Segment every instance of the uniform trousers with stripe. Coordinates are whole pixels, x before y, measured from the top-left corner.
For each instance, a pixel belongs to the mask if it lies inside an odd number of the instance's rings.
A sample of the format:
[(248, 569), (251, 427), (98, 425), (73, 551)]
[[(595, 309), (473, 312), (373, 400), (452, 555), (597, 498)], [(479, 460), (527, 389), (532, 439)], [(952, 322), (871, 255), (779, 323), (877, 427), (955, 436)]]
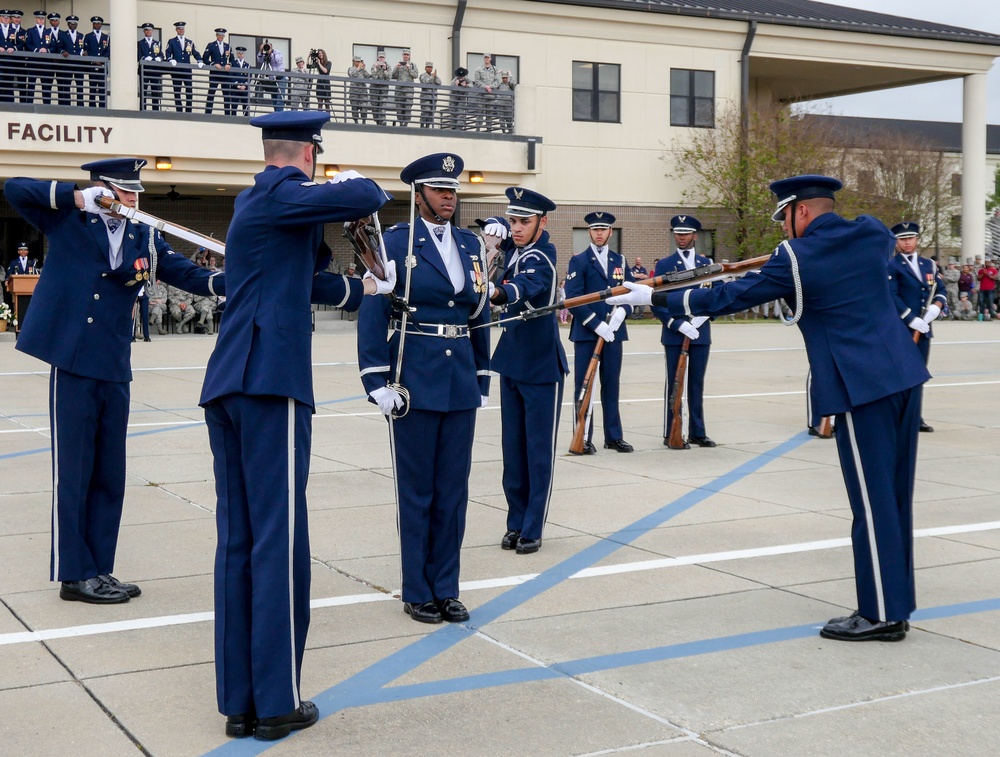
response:
[[(703, 405), (704, 383), (710, 351), (710, 345), (690, 344), (689, 349), (685, 383), (688, 414), (688, 437), (706, 437)], [(665, 345), (666, 359), (665, 410), (664, 438), (669, 437), (670, 428), (673, 421), (673, 388), (678, 364), (682, 350), (682, 345)]]
[[(925, 335), (921, 335), (916, 345), (918, 348), (925, 366), (929, 364), (929, 355), (932, 340)], [(921, 423), (923, 423), (923, 418), (921, 412)], [(921, 401), (922, 399), (922, 390), (921, 392)]]
[(287, 397), (232, 394), (213, 401), (204, 407), (216, 477), (218, 542), (215, 563), (215, 641), (218, 708), (223, 715), (237, 715), (255, 711), (258, 717), (275, 717), (299, 707), (300, 671), (309, 622), (310, 558), (306, 499), (305, 495), (310, 457), (312, 409)]
[(916, 387), (858, 407), (836, 417), (836, 440), (843, 474), (853, 514), (852, 538), (858, 600), (861, 615), (871, 620), (896, 622), (908, 619), (916, 606), (915, 599), (912, 508), (922, 388)]
[[(604, 438), (606, 444), (623, 438), (623, 430), (619, 408), (620, 386), (620, 379), (622, 364), (623, 342), (616, 341), (605, 344), (602, 349), (598, 371), (600, 379), (600, 395), (604, 426)], [(574, 342), (574, 399), (579, 400), (580, 391), (596, 345), (597, 341)], [(593, 440), (593, 414), (591, 414), (586, 439)]]
[(476, 414), (476, 409), (444, 412), (411, 409), (404, 417), (390, 420), (390, 438), (397, 492), (397, 521), (400, 543), (402, 582), (402, 601), (416, 604), (459, 597), (460, 552), (465, 530)]
[(552, 492), (557, 432), (564, 385), (563, 381), (541, 384), (520, 382), (500, 375), (501, 399), (503, 471), (502, 481), (508, 507), (507, 529), (519, 532), (525, 540), (541, 539)]
[(126, 469), (126, 442), (130, 397), (130, 383), (98, 380), (84, 377), (53, 367), (50, 372), (50, 423), (52, 446), (53, 494), (50, 581), (78, 581), (113, 572), (125, 491)]

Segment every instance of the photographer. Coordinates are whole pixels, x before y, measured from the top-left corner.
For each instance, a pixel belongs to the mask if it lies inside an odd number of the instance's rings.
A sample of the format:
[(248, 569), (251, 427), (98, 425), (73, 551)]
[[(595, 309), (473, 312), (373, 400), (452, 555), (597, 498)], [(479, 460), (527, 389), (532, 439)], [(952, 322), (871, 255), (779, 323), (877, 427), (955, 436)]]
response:
[[(278, 75), (258, 74), (257, 88), (257, 100), (262, 101), (262, 93), (270, 96), (274, 111), (283, 111), (285, 98), (284, 88), (285, 84), (285, 77)], [(266, 39), (260, 46), (256, 59), (258, 68), (263, 71), (278, 72), (284, 72), (285, 68), (283, 57), (280, 51), (276, 49)]]
[(379, 83), (391, 79), (391, 73), (383, 52), (378, 54), (376, 63), (371, 67), (370, 78), (375, 81), (370, 85), (371, 104), (373, 117), (377, 125), (386, 126), (385, 112), (388, 99), (388, 84)]
[[(407, 126), (411, 117), (413, 94), (413, 88), (406, 86), (397, 86), (395, 93), (396, 126)], [(419, 76), (416, 66), (410, 59), (410, 51), (405, 49), (402, 53), (402, 60), (397, 63), (392, 73), (393, 80), (412, 84)]]
[(368, 85), (363, 81), (369, 79), (369, 73), (362, 58), (356, 54), (352, 62), (352, 66), (348, 69), (347, 76), (352, 79), (348, 89), (353, 121), (362, 124), (366, 122), (368, 111)]
[(316, 95), (319, 109), (331, 112), (331, 89), (329, 79), (331, 64), (324, 49), (312, 49), (310, 53), (307, 68), (317, 74), (316, 85)]

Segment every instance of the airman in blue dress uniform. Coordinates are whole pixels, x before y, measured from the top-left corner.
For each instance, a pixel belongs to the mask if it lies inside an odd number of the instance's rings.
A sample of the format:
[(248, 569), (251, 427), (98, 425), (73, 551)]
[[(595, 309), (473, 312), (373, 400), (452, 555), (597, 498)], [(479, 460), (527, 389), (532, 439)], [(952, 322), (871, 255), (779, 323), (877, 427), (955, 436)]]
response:
[(533, 309), (557, 302), (556, 250), (545, 230), (549, 214), (557, 205), (539, 193), (527, 188), (510, 187), (505, 191), (509, 202), (506, 214), (514, 249), (508, 252), (501, 284), (491, 287), (491, 302), (504, 308), (501, 318), (506, 321), (493, 356), (492, 369), (500, 375), (503, 467), (503, 486), (508, 506), (507, 531), (501, 541), (501, 547), (523, 555), (537, 552), (540, 548), (552, 490), (558, 425), (565, 377), (569, 370), (554, 311), (525, 321), (517, 317)]
[(216, 345), (208, 364), (200, 403), (205, 409), (216, 479), (218, 544), (215, 566), (216, 675), (219, 711), (227, 716), (226, 734), (272, 740), (317, 722), (316, 705), (300, 700), (300, 672), (309, 621), (310, 561), (306, 498), (314, 401), (311, 365), (311, 301), (356, 310), (364, 294), (389, 291), (392, 283), (355, 279), (326, 272), (329, 250), (323, 242), (323, 223), (354, 220), (373, 214), (388, 198), (378, 185), (352, 171), (341, 172), (332, 182), (317, 185), (313, 180), (326, 112), (278, 112), (250, 120), (262, 130), (266, 167), (237, 198), (227, 241), (228, 298)]
[[(666, 368), (664, 394), (664, 421), (663, 444), (667, 445), (673, 417), (675, 374), (685, 338), (691, 339), (689, 343), (685, 393), (688, 412), (688, 435), (683, 448), (688, 449), (692, 443), (702, 447), (716, 447), (715, 442), (707, 436), (703, 409), (704, 384), (711, 344), (711, 324), (707, 318), (676, 317), (663, 309), (654, 307), (651, 312), (662, 322), (661, 341), (666, 353)], [(690, 215), (677, 215), (670, 220), (677, 248), (674, 253), (659, 260), (655, 267), (654, 276), (687, 270), (713, 263), (710, 259), (697, 253), (695, 248), (696, 236), (703, 226), (698, 219)]]
[[(464, 165), (460, 156), (443, 152), (418, 159), (401, 170), (400, 179), (413, 187), (413, 198), (419, 215), (413, 226), (398, 224), (385, 233), (386, 254), (402, 274), (395, 293), (406, 298), (411, 310), (405, 314), (393, 310), (385, 298), (365, 302), (359, 316), (359, 361), (364, 388), (389, 420), (390, 445), (396, 482), (404, 612), (423, 623), (460, 622), (470, 619), (468, 611), (459, 600), (460, 550), (464, 536), (472, 449), (477, 409), (484, 405), (489, 392), (489, 338), (486, 328), (472, 328), (488, 323), (490, 313), (485, 265), (476, 235), (449, 223), (457, 207), (456, 195)], [(400, 384), (408, 395), (408, 410), (403, 414)]]
[[(633, 311), (629, 306), (614, 308), (602, 301), (576, 308), (569, 337), (574, 344), (574, 399), (579, 396), (584, 377), (599, 339), (604, 339), (599, 366), (600, 394), (604, 423), (604, 447), (623, 453), (632, 453), (633, 447), (624, 440), (619, 405), (623, 342), (628, 340), (628, 332), (623, 320)], [(608, 244), (616, 218), (612, 213), (598, 211), (587, 214), (584, 220), (588, 224), (591, 244), (588, 249), (573, 256), (569, 262), (564, 295), (567, 299), (621, 285), (625, 281), (634, 281), (631, 271), (620, 253), (609, 249)], [(585, 433), (584, 454), (594, 454), (597, 450), (592, 440), (594, 419), (590, 416), (589, 427)]]
[(770, 185), (779, 202), (773, 219), (782, 221), (787, 238), (762, 268), (736, 281), (705, 289), (653, 293), (641, 286), (622, 298), (612, 298), (608, 301), (657, 305), (676, 317), (725, 315), (780, 298), (794, 305), (795, 315), (789, 322), (799, 324), (812, 372), (812, 399), (820, 415), (836, 415), (838, 452), (854, 519), (852, 530), (858, 609), (853, 615), (831, 619), (820, 632), (825, 638), (853, 641), (905, 639), (908, 620), (915, 607), (912, 513), (921, 385), (930, 377), (904, 323), (899, 319), (884, 269), (895, 244), (893, 236), (879, 220), (865, 215), (851, 222), (834, 213), (834, 193), (842, 187), (840, 180), (808, 174), (775, 182)]
[(141, 592), (134, 584), (121, 584), (112, 574), (125, 492), (126, 472), (126, 440), (131, 380), (130, 355), (133, 330), (133, 308), (138, 293), (148, 281), (158, 279), (199, 294), (225, 294), (223, 277), (197, 266), (170, 248), (160, 233), (112, 214), (96, 204), (96, 196), (115, 196), (124, 206), (136, 207), (142, 187), (139, 174), (146, 160), (116, 157), (83, 165), (95, 186), (79, 191), (73, 183), (13, 178), (4, 183), (5, 196), (16, 211), (49, 238), (49, 251), (17, 344), (17, 349), (50, 364), (50, 409), (53, 464), (53, 494), (51, 580), (61, 581), (60, 598), (101, 604), (125, 602)]
[[(172, 87), (177, 112), (192, 113), (193, 93), (193, 79), (192, 70), (186, 66), (194, 62), (200, 70), (204, 65), (201, 55), (192, 41), (185, 36), (186, 30), (186, 22), (174, 22), (175, 36), (168, 41), (166, 47), (165, 61), (175, 68), (171, 74)], [(182, 68), (176, 69), (177, 64), (183, 64)]]
[(230, 78), (229, 72), (233, 62), (233, 53), (229, 43), (225, 42), (226, 29), (221, 27), (215, 29), (215, 40), (203, 48), (202, 62), (210, 67), (208, 89), (206, 99), (205, 114), (212, 114), (213, 108), (217, 88), (222, 91), (226, 115), (235, 115), (230, 105), (227, 88)]
[[(933, 337), (931, 322), (937, 318), (947, 303), (947, 293), (937, 265), (933, 260), (921, 257), (917, 250), (921, 226), (914, 222), (903, 222), (892, 227), (891, 231), (896, 238), (896, 254), (891, 257), (888, 263), (890, 286), (899, 317), (913, 331), (920, 334), (917, 345), (926, 366), (929, 359), (930, 344)], [(933, 428), (920, 419), (920, 432), (932, 432)]]
[[(88, 57), (110, 59), (110, 36), (102, 30), (103, 18), (95, 15), (91, 17), (92, 31), (85, 35), (83, 43), (83, 55)], [(104, 66), (94, 66), (89, 76), (89, 107), (96, 107), (105, 108), (107, 104), (108, 69)]]

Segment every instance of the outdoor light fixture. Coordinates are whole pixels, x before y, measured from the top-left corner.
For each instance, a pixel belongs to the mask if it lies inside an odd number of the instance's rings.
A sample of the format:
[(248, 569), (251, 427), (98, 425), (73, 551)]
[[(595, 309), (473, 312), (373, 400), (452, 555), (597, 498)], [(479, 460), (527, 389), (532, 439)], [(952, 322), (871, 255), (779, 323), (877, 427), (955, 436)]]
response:
[(484, 182), (484, 176), (482, 172), (478, 171), (470, 171), (469, 177), (471, 183), (475, 184), (479, 184)]
[(172, 167), (172, 161), (170, 157), (157, 157), (155, 160), (155, 168), (158, 170), (170, 170)]
[(327, 178), (331, 178), (336, 176), (341, 170), (339, 165), (334, 164), (330, 164), (325, 167), (324, 174)]

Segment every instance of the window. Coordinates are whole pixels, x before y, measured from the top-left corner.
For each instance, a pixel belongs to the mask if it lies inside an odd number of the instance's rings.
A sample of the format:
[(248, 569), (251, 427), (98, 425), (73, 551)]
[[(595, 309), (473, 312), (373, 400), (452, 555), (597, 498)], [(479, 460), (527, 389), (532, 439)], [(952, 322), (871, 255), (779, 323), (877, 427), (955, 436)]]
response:
[[(573, 249), (574, 253), (581, 252), (587, 250), (591, 242), (588, 228), (573, 228)], [(609, 248), (617, 252), (622, 253), (621, 244), (621, 229), (614, 228), (608, 243)]]
[[(498, 54), (491, 54), (492, 60), (492, 64), (500, 71), (511, 71), (511, 79), (515, 84), (520, 83), (519, 70), (519, 56), (514, 56)], [(483, 55), (486, 53), (478, 52), (468, 52), (466, 67), (469, 71), (470, 80), (476, 69), (483, 65)]]
[(291, 55), (291, 40), (287, 38), (279, 38), (267, 36), (255, 36), (230, 34), (228, 40), (234, 53), (237, 46), (246, 47), (245, 59), (256, 68), (257, 55), (260, 51), (260, 47), (265, 43), (272, 45), (273, 49), (281, 54), (285, 70), (295, 67)]
[(962, 195), (962, 174), (958, 173), (953, 173), (951, 177), (951, 192), (952, 196), (959, 197)]
[(620, 123), (620, 65), (614, 64), (574, 61), (572, 74), (573, 78), (573, 121), (591, 121)]
[(680, 69), (670, 69), (670, 126), (714, 128), (714, 72)]
[[(402, 61), (402, 51), (409, 48), (405, 46), (393, 46), (353, 44), (353, 57), (360, 57), (365, 66), (370, 72), (377, 59), (379, 53), (385, 53), (385, 61), (389, 68), (390, 72), (395, 68), (396, 64)], [(423, 70), (423, 61), (417, 61), (411, 53), (411, 62), (415, 63), (419, 71)], [(441, 78), (443, 83), (450, 83), (451, 77), (442, 75)], [(439, 76), (442, 73), (439, 67)]]

